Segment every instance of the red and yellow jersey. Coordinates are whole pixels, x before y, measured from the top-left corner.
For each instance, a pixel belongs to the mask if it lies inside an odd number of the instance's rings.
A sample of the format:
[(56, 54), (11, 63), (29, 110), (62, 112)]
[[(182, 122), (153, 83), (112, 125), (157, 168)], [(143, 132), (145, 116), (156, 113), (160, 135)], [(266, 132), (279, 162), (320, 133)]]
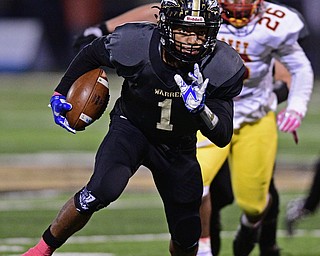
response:
[(297, 13), (286, 7), (272, 3), (264, 2), (264, 13), (259, 17), (257, 17), (246, 26), (242, 28), (236, 28), (231, 25), (226, 24), (222, 24), (221, 28), (218, 35), (218, 39), (226, 42), (238, 51), (244, 61), (248, 71), (241, 94), (235, 98), (235, 105), (234, 128), (237, 129), (244, 123), (256, 121), (264, 116), (277, 105), (273, 102), (276, 100), (272, 92), (272, 72), (274, 59), (277, 59), (286, 66), (292, 77), (292, 81), (288, 101), (288, 109), (292, 109), (305, 116), (313, 85), (313, 73), (311, 65), (303, 50), (298, 43), (299, 36), (304, 27), (304, 23)]

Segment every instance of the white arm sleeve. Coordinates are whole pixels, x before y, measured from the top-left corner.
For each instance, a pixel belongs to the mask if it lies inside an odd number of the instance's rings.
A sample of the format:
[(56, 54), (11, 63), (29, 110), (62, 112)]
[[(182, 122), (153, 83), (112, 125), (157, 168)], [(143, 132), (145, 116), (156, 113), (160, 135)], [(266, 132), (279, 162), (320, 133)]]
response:
[(287, 104), (287, 110), (294, 110), (301, 114), (304, 117), (306, 113), (308, 103), (310, 99), (313, 87), (314, 81), (314, 75), (311, 64), (300, 45), (297, 42), (291, 45), (283, 45), (279, 47), (276, 58), (287, 67), (291, 75), (291, 84)]

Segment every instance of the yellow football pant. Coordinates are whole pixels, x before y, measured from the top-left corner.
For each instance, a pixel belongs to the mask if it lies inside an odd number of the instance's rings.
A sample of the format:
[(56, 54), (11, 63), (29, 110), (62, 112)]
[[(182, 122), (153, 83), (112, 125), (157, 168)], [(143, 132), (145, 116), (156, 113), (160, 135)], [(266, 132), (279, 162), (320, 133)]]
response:
[[(273, 174), (273, 168), (275, 160), (277, 148), (277, 126), (274, 112), (270, 112), (257, 122), (244, 124), (240, 129), (235, 130), (230, 144), (223, 148), (220, 148), (212, 144), (208, 146), (197, 149), (197, 157), (201, 167), (203, 178), (204, 186), (208, 186), (212, 181), (227, 157), (228, 157), (231, 173), (231, 180), (235, 201), (246, 214), (255, 216), (261, 214), (267, 205), (269, 184)], [(204, 136), (198, 133), (198, 141), (203, 140)]]

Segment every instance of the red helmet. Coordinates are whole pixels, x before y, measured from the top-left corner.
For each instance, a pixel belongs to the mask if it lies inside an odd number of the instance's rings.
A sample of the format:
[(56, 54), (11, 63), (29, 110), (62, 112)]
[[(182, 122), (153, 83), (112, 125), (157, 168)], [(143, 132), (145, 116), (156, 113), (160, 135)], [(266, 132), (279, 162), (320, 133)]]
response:
[(238, 28), (245, 26), (261, 12), (261, 8), (263, 1), (264, 0), (219, 0), (220, 6), (221, 6), (223, 10), (222, 14), (222, 18), (235, 27)]

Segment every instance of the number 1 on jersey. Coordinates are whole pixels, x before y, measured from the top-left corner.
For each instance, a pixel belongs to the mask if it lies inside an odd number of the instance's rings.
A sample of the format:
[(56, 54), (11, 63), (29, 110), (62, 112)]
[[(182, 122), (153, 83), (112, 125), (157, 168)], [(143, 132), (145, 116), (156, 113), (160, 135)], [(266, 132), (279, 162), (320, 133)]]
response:
[(172, 99), (167, 99), (163, 101), (158, 103), (158, 105), (161, 109), (161, 113), (160, 122), (159, 124), (158, 122), (156, 128), (159, 129), (163, 130), (172, 131), (173, 130), (173, 126), (170, 122), (171, 111)]

